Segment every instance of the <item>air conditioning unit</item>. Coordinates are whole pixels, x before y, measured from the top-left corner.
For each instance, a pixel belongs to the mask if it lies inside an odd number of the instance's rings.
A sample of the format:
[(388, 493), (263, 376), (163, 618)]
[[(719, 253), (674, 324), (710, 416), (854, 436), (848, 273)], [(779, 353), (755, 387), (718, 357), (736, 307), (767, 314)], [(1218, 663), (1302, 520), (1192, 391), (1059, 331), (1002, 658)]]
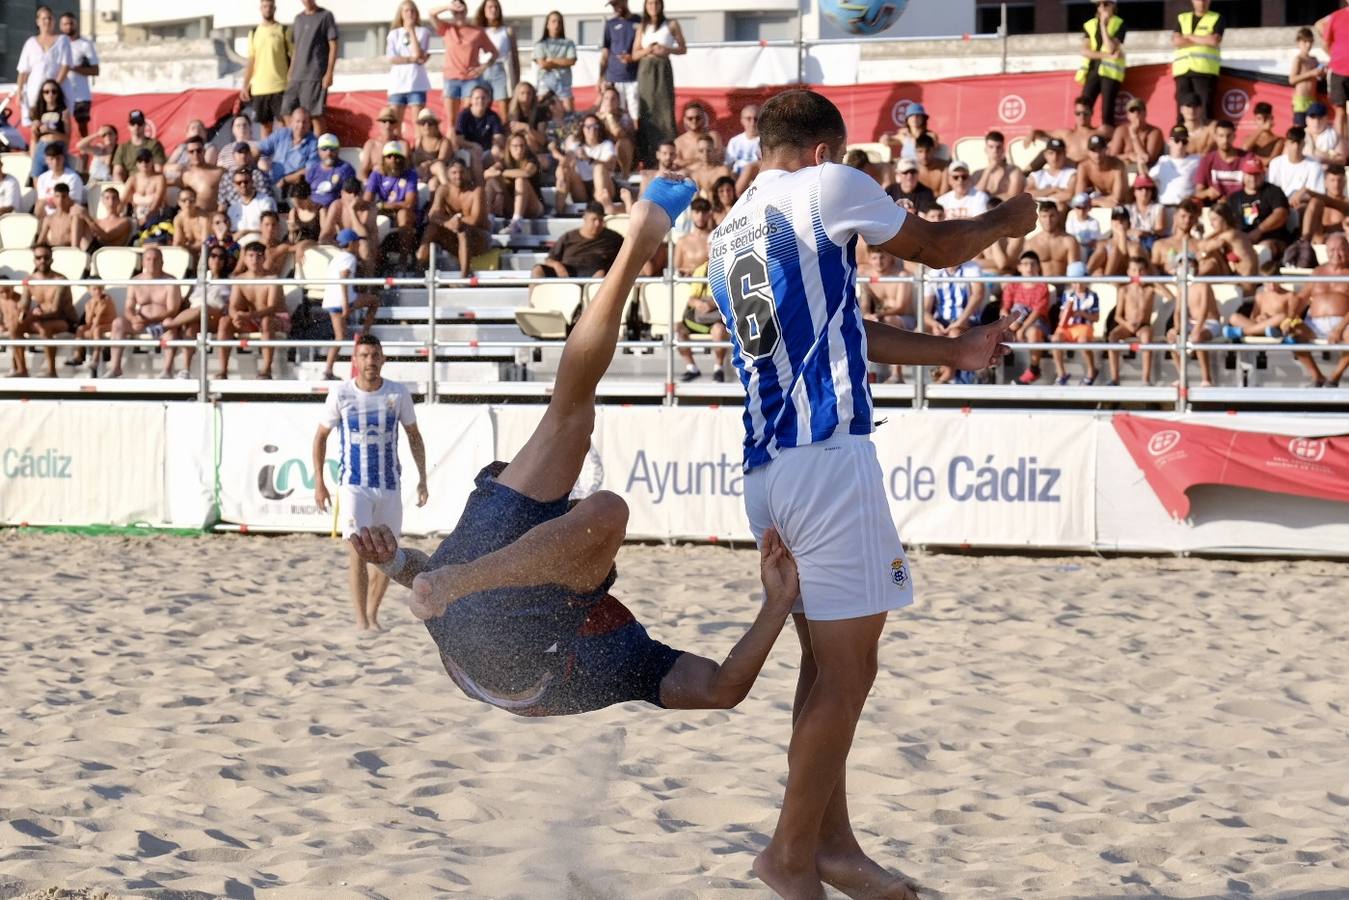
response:
[(119, 20), (120, 14), (118, 10), (99, 10), (99, 20), (106, 23), (113, 23)]

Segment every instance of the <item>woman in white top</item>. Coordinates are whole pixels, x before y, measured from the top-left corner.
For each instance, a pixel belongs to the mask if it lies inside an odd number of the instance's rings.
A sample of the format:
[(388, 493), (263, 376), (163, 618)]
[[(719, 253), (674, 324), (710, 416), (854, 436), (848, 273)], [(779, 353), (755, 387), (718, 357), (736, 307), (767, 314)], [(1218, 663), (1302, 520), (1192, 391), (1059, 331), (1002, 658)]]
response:
[(386, 39), (386, 54), (391, 67), (388, 103), (397, 118), (401, 131), (404, 112), (410, 106), (414, 123), (424, 106), (431, 86), (425, 63), (429, 59), (430, 29), (422, 25), (419, 8), (413, 0), (404, 0), (400, 4)]
[(21, 98), (22, 125), (30, 125), (30, 108), (39, 103), (41, 85), (49, 79), (61, 85), (63, 92), (68, 90), (67, 76), (73, 63), (72, 49), (69, 39), (57, 30), (55, 16), (48, 6), (38, 6), (36, 12), (37, 34), (27, 39), (22, 49), (17, 69), (17, 92)]
[(557, 192), (556, 204), (559, 211), (564, 208), (564, 195), (569, 195), (572, 202), (583, 203), (593, 200), (603, 205), (606, 214), (613, 214), (615, 195), (613, 173), (617, 164), (615, 144), (608, 137), (604, 125), (596, 114), (588, 114), (583, 121), (580, 137), (569, 137), (558, 155)]
[(500, 0), (485, 0), (476, 12), (474, 24), (484, 31), (498, 51), (498, 57), (486, 70), (481, 77), (492, 89), (495, 110), (504, 123), (506, 119), (508, 104), (519, 78), (518, 44), (514, 26), (505, 25)]
[(661, 143), (674, 140), (676, 136), (674, 85), (670, 56), (688, 52), (679, 22), (665, 17), (663, 0), (645, 0), (642, 18), (633, 44), (632, 57), (638, 61), (638, 91), (639, 101), (637, 150), (640, 159), (649, 166), (654, 165), (657, 148)]

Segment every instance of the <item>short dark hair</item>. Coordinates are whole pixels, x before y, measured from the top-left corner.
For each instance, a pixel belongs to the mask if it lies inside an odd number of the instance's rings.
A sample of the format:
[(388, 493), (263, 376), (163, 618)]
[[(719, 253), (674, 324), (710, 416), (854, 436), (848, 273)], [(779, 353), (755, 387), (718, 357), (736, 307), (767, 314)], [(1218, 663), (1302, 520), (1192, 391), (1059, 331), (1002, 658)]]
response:
[(1077, 97), (1074, 101), (1074, 109), (1078, 106), (1086, 106), (1089, 110), (1094, 108), (1094, 99), (1084, 95)]
[(342, 184), (341, 189), (343, 193), (361, 194), (363, 189), (362, 183), (356, 177), (348, 177)]
[(929, 133), (924, 132), (915, 138), (914, 142), (915, 148), (921, 147), (927, 149), (931, 149), (935, 150), (936, 146), (935, 138)]
[(1296, 39), (1299, 40), (1314, 41), (1315, 37), (1311, 28), (1307, 27), (1300, 27), (1296, 34)]
[(187, 137), (184, 141), (184, 145), (201, 144), (205, 143), (204, 139), (199, 135), (194, 134)]
[(595, 201), (589, 201), (584, 208), (584, 214), (593, 214), (598, 215), (602, 220), (605, 215), (605, 209), (601, 204)]
[(274, 210), (265, 210), (260, 216), (260, 221), (268, 219), (279, 221), (279, 214)]
[(1336, 163), (1326, 166), (1325, 174), (1330, 175), (1345, 176), (1346, 172), (1345, 165)]
[(1300, 126), (1292, 126), (1286, 132), (1286, 138), (1288, 141), (1300, 144), (1305, 140), (1306, 133), (1304, 128)]
[(1138, 264), (1145, 267), (1149, 265), (1149, 261), (1147, 257), (1136, 255), (1131, 255), (1128, 260), (1128, 264)]
[(1270, 103), (1261, 101), (1255, 104), (1253, 110), (1253, 114), (1257, 116), (1272, 116), (1273, 112), (1273, 108)]
[(702, 196), (697, 196), (690, 202), (690, 210), (693, 212), (710, 212), (712, 208), (710, 201)]
[(1040, 257), (1036, 251), (1030, 250), (1026, 250), (1019, 256), (1019, 261), (1032, 260), (1038, 264), (1041, 262)]
[(265, 254), (267, 247), (260, 241), (251, 241), (243, 248), (245, 253), (260, 253)]
[(382, 344), (378, 336), (367, 333), (360, 336), (356, 341), (356, 346), (372, 346), (382, 349)]
[(1202, 208), (1199, 202), (1192, 198), (1188, 198), (1180, 203), (1177, 208), (1185, 211), (1197, 218), (1201, 215)]
[(847, 151), (843, 159), (843, 165), (857, 169), (862, 170), (869, 164), (869, 158), (864, 150), (854, 148)]
[(302, 179), (290, 186), (290, 194), (292, 198), (307, 198), (312, 196), (312, 190), (309, 184), (306, 180)]
[(838, 108), (824, 96), (805, 89), (793, 89), (776, 94), (765, 103), (760, 111), (759, 126), (761, 142), (761, 152), (765, 155), (780, 149), (807, 149), (822, 143), (841, 145), (846, 141), (847, 131), (845, 122)]
[(1000, 143), (1005, 143), (1006, 141), (1004, 134), (1000, 131), (996, 130), (990, 130), (985, 136), (985, 141), (988, 142), (990, 141)]
[(1215, 130), (1229, 130), (1236, 131), (1236, 125), (1229, 119), (1221, 119), (1216, 122)]

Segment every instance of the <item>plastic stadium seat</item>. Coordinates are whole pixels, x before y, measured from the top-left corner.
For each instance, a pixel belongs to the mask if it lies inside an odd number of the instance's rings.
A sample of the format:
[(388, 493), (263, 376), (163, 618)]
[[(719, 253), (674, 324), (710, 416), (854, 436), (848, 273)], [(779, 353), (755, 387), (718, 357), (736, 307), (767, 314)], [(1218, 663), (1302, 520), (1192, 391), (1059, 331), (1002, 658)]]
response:
[(529, 306), (515, 310), (514, 315), (518, 326), (525, 334), (536, 339), (549, 340), (564, 340), (582, 302), (582, 291), (579, 285), (560, 281), (532, 285), (529, 296)]
[(874, 164), (884, 164), (892, 162), (892, 150), (889, 145), (877, 142), (849, 144), (846, 151), (861, 150), (865, 152), (870, 162)]
[(187, 248), (175, 246), (160, 246), (163, 262), (163, 268), (170, 277), (177, 278), (182, 278), (186, 277), (191, 267), (191, 253)]
[(614, 231), (621, 236), (626, 236), (628, 231), (629, 221), (629, 216), (626, 214), (612, 214), (605, 217), (604, 222), (604, 227)]
[(56, 272), (71, 280), (76, 280), (83, 277), (88, 266), (89, 259), (88, 254), (78, 248), (70, 247), (54, 247), (52, 251), (52, 268)]
[(1242, 286), (1233, 284), (1213, 284), (1212, 287), (1215, 301), (1219, 308), (1221, 319), (1225, 322), (1238, 308), (1245, 298), (1243, 292)]
[[(336, 246), (326, 245), (316, 245), (307, 248), (301, 259), (296, 262), (297, 271), (296, 276), (301, 279), (326, 278), (328, 264), (340, 251)], [(309, 299), (321, 300), (326, 290), (326, 285), (306, 285), (304, 295)]]
[(27, 152), (12, 152), (0, 154), (0, 167), (3, 167), (3, 173), (15, 178), (21, 187), (28, 183), (31, 173), (33, 159)]
[(32, 249), (6, 249), (0, 251), (0, 277), (9, 278), (22, 278), (28, 275), (35, 268)]
[(956, 141), (953, 150), (953, 158), (965, 162), (973, 172), (987, 167), (987, 158), (984, 139), (981, 135), (977, 137), (965, 137)]
[(26, 213), (15, 212), (0, 216), (0, 249), (22, 249), (31, 248), (35, 240), (39, 225), (38, 219), (33, 215)]
[[(640, 310), (640, 298), (641, 292), (639, 286), (634, 286), (625, 302), (620, 321), (624, 323), (628, 322), (635, 306)], [(583, 305), (588, 306), (597, 294), (601, 284), (597, 283), (585, 284), (583, 291)]]
[(1013, 164), (1018, 167), (1024, 169), (1028, 167), (1031, 163), (1045, 148), (1047, 142), (1040, 140), (1032, 141), (1026, 137), (1022, 137), (1013, 140), (1008, 147), (1008, 154)]
[(671, 332), (674, 321), (681, 317), (692, 292), (693, 285), (685, 283), (675, 283), (674, 288), (673, 321), (671, 315), (669, 287), (665, 284), (649, 283), (643, 288), (641, 297), (644, 321), (649, 324), (652, 337), (663, 337)]
[(132, 277), (139, 266), (141, 252), (139, 248), (125, 247), (102, 247), (93, 253), (93, 266), (99, 278), (105, 280), (126, 280)]

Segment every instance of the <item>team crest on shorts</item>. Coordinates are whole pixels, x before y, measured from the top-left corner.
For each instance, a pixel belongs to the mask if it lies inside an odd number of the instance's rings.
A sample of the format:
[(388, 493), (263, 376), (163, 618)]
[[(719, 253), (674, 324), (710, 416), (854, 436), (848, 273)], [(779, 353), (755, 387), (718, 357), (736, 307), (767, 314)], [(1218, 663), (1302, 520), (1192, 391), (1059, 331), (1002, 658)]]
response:
[(891, 566), (891, 578), (896, 587), (902, 588), (908, 583), (909, 577), (906, 561), (902, 557), (893, 559)]

